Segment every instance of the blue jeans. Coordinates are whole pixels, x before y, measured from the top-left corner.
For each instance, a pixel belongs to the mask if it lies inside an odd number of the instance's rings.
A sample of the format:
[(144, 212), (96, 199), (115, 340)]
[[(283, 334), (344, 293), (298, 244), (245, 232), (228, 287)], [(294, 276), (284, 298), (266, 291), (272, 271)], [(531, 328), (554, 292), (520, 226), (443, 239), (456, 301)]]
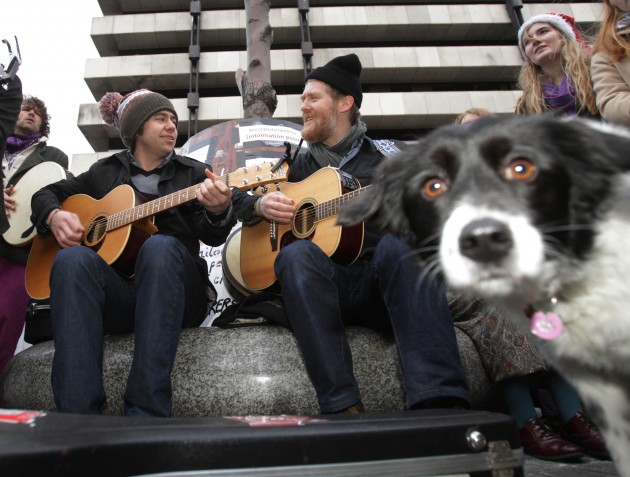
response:
[(325, 413), (340, 411), (362, 399), (353, 372), (351, 351), (344, 331), (344, 324), (363, 324), (371, 327), (391, 329), (395, 338), (405, 382), (406, 404), (409, 408), (420, 402), (432, 399), (451, 398), (470, 399), (466, 378), (461, 364), (453, 325), (445, 294), (439, 283), (421, 278), (421, 270), (412, 255), (410, 247), (403, 241), (392, 236), (386, 236), (380, 240), (371, 261), (358, 261), (350, 266), (342, 266), (335, 263), (316, 245), (307, 240), (295, 241), (281, 250), (275, 261), (275, 272), (281, 286), (281, 293), (292, 329), (301, 351), (307, 371), (316, 391), (321, 411)]
[(166, 235), (154, 235), (144, 243), (138, 255), (135, 270), (135, 279), (127, 279), (118, 273), (90, 248), (79, 246), (60, 250), (55, 257), (51, 272), (51, 314), (55, 347), (52, 372), (52, 385), (56, 405), (61, 412), (98, 414), (106, 398), (102, 379), (103, 357), (103, 335), (134, 332), (134, 356), (124, 396), (126, 415), (170, 416), (172, 412), (172, 395), (171, 374), (181, 327), (197, 326), (203, 321), (207, 308), (204, 277), (199, 273), (193, 257), (179, 240)]

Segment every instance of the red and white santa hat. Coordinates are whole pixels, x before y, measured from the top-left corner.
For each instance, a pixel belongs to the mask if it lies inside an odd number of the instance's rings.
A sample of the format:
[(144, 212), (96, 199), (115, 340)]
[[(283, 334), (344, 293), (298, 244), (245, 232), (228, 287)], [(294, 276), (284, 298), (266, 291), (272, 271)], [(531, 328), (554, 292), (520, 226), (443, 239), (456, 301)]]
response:
[(545, 23), (550, 24), (558, 30), (566, 37), (573, 41), (577, 41), (587, 48), (590, 48), (577, 29), (574, 18), (570, 15), (553, 12), (536, 15), (530, 18), (521, 25), (518, 32), (518, 46), (525, 57), (525, 51), (523, 43), (523, 36), (528, 29), (535, 23)]

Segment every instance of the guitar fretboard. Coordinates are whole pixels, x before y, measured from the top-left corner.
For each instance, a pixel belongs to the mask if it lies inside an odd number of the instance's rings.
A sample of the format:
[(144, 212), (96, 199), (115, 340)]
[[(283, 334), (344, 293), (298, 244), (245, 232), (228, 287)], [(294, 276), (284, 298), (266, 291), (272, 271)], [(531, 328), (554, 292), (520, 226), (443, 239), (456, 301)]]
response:
[[(130, 209), (113, 214), (107, 218), (107, 231), (111, 231), (142, 219), (147, 218), (174, 207), (178, 206), (196, 199), (196, 192), (200, 185), (200, 183), (158, 198)], [(229, 186), (229, 173), (224, 176), (217, 177), (214, 182), (220, 181)]]
[(360, 194), (370, 187), (369, 185), (342, 195), (339, 197), (317, 204), (313, 207), (315, 215), (315, 223), (338, 214), (341, 206)]

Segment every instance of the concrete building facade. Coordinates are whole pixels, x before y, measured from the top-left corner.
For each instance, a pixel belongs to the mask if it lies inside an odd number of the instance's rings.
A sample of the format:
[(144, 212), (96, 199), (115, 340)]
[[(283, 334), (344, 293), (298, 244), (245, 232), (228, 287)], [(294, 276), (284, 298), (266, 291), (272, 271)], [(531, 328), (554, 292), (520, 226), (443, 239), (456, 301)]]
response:
[[(278, 95), (278, 107), (273, 117), (301, 123), (299, 98), (304, 84), (305, 66), (318, 67), (336, 56), (353, 52), (359, 56), (364, 68), (362, 77), (364, 93), (362, 116), (372, 137), (409, 139), (453, 120), (456, 115), (471, 107), (483, 107), (504, 115), (512, 114), (519, 94), (515, 84), (522, 61), (516, 42), (516, 27), (510, 11), (526, 19), (535, 14), (555, 11), (573, 15), (582, 31), (593, 31), (601, 15), (601, 5), (598, 1), (548, 2), (526, 2), (523, 6), (519, 0), (454, 1), (364, 0), (271, 0), (270, 20), (274, 38), (271, 54), (272, 83)], [(189, 135), (218, 123), (242, 117), (243, 109), (234, 75), (237, 68), (247, 68), (245, 0), (98, 0), (104, 16), (93, 19), (91, 36), (101, 57), (86, 60), (85, 80), (95, 99), (94, 103), (81, 105), (78, 126), (97, 153), (74, 156), (77, 170), (98, 158), (123, 147), (117, 131), (103, 123), (97, 110), (97, 101), (108, 91), (128, 92), (142, 87), (157, 91), (172, 99), (180, 118), (178, 147), (185, 142)], [(190, 110), (191, 56), (197, 60), (193, 76), (198, 97)], [(312, 44), (312, 57), (308, 57), (308, 45), (303, 49), (304, 35)], [(195, 129), (189, 127), (190, 111), (194, 111)], [(198, 42), (198, 51), (190, 47)]]

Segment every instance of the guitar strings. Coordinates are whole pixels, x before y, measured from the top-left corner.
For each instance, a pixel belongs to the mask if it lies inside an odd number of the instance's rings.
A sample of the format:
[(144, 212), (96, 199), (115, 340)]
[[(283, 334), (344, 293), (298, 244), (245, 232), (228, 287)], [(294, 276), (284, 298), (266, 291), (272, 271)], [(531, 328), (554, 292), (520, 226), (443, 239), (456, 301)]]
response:
[[(196, 198), (196, 191), (202, 185), (200, 183), (153, 200), (124, 211), (117, 212), (112, 214), (95, 220), (92, 224), (92, 230), (101, 231), (104, 226), (106, 230), (111, 230), (125, 225), (129, 223), (163, 211), (164, 206), (170, 207), (180, 205), (191, 200), (191, 192)], [(214, 178), (213, 182), (222, 182), (229, 186), (230, 175), (238, 175), (235, 173), (229, 173)], [(257, 172), (263, 172), (263, 165), (272, 166), (273, 162), (254, 166)], [(241, 170), (247, 174), (248, 168), (246, 167)]]
[(299, 210), (296, 212), (294, 220), (301, 221), (312, 219), (315, 222), (323, 219), (337, 214), (341, 203), (345, 202), (359, 193), (361, 189), (358, 190), (325, 202), (309, 206)]

